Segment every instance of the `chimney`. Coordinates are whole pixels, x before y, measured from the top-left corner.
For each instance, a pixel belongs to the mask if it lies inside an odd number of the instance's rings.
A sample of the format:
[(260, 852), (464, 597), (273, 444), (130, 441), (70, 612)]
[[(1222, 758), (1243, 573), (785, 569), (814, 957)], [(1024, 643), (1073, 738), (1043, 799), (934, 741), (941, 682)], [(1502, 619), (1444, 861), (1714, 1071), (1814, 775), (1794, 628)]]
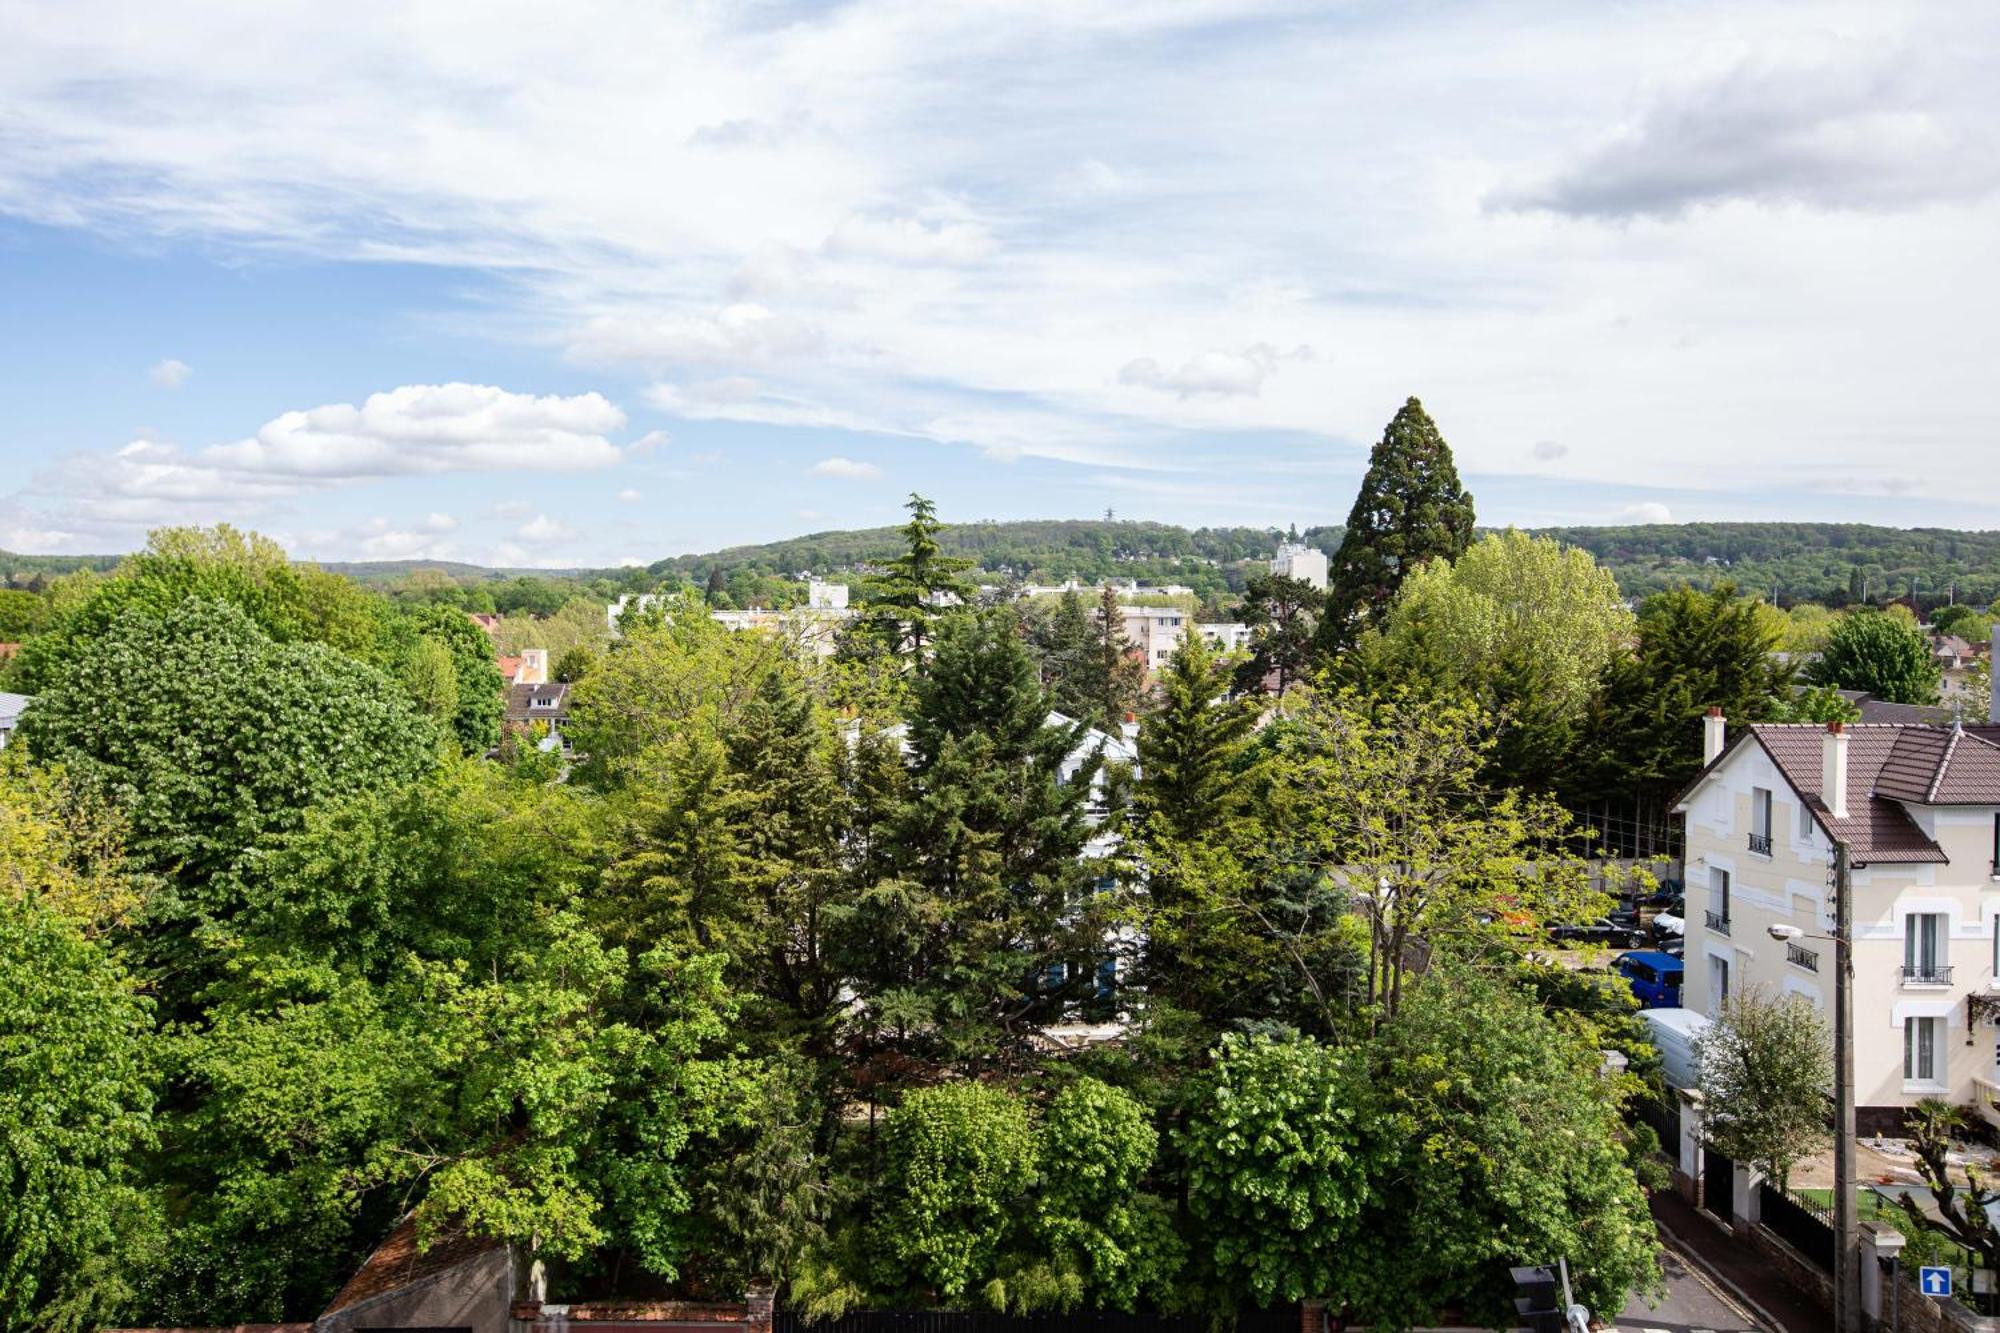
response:
[(1703, 766), (1711, 765), (1725, 748), (1726, 736), (1726, 722), (1723, 711), (1719, 706), (1711, 706), (1703, 720)]
[[(1992, 631), (1991, 646), (1989, 654), (1989, 684), (2000, 683), (2000, 623), (1996, 623)], [(1995, 692), (1989, 703), (1989, 722), (2000, 723), (2000, 692)]]
[(546, 648), (528, 648), (522, 650), (520, 656), (521, 662), (515, 683), (536, 685), (548, 683), (548, 656)]
[(1822, 781), (1822, 799), (1832, 816), (1837, 819), (1847, 817), (1848, 755), (1849, 739), (1845, 723), (1832, 721), (1827, 727), (1823, 742)]

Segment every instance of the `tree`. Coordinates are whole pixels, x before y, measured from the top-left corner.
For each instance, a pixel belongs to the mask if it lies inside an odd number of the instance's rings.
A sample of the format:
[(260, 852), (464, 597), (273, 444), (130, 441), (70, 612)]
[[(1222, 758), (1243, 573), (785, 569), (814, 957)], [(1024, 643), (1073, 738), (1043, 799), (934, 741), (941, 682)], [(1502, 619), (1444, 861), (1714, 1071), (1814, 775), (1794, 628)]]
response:
[(1160, 1306), (1186, 1254), (1164, 1200), (1143, 1190), (1144, 1177), (1153, 1166), (1159, 1140), (1143, 1105), (1127, 1092), (1086, 1076), (1067, 1084), (1049, 1103), (1038, 1130), (1039, 1181), (1031, 1196), (1032, 1232), (1042, 1258), (1032, 1271), (1012, 1276), (1008, 1303), (1015, 1308), (1134, 1308), (1143, 1297)]
[(90, 1330), (116, 1319), (129, 1296), (129, 1267), (119, 1251), (140, 1245), (152, 1223), (137, 1188), (131, 1159), (150, 1144), (155, 1063), (148, 1048), (150, 1006), (104, 946), (85, 938), (78, 925), (35, 898), (0, 896), (0, 1330)]
[(1676, 588), (1647, 599), (1638, 616), (1636, 653), (1614, 660), (1584, 722), (1583, 756), (1569, 795), (1590, 798), (1616, 793), (1655, 807), (1690, 781), (1701, 766), (1700, 727), (1708, 708), (1721, 707), (1732, 726), (1770, 719), (1790, 693), (1794, 669), (1776, 657), (1777, 631), (1758, 611), (1762, 604), (1741, 596), (1726, 582), (1710, 589)]
[(1143, 658), (1136, 656), (1132, 643), (1125, 633), (1123, 607), (1114, 588), (1106, 583), (1100, 595), (1093, 680), (1097, 693), (1090, 710), (1082, 718), (1106, 727), (1117, 727), (1126, 712), (1134, 708), (1145, 683), (1147, 669)]
[(558, 682), (573, 684), (585, 678), (597, 665), (597, 655), (585, 644), (577, 644), (565, 650), (557, 660), (553, 672), (553, 679)]
[(1255, 794), (1246, 776), (1248, 745), (1259, 715), (1253, 699), (1229, 699), (1230, 668), (1215, 657), (1201, 634), (1187, 634), (1160, 678), (1160, 703), (1148, 716), (1139, 736), (1139, 780), (1135, 788), (1134, 808), (1142, 840), (1165, 837), (1187, 842), (1200, 838), (1227, 840), (1226, 830), (1245, 813)]
[(492, 639), (462, 612), (449, 606), (433, 605), (400, 611), (385, 628), (384, 663), (410, 688), (422, 711), (438, 720), (454, 737), (461, 752), (479, 756), (498, 744), (505, 705), (505, 685), (495, 660)]
[(1557, 715), (1574, 719), (1585, 710), (1607, 665), (1632, 641), (1636, 621), (1622, 602), (1616, 580), (1584, 551), (1510, 529), (1481, 537), (1455, 560), (1436, 558), (1410, 572), (1376, 628), (1362, 635), (1360, 652), (1375, 660), (1374, 669), (1405, 681), (1423, 681), (1512, 713), (1517, 702), (1496, 689), (1508, 663), (1533, 663), (1538, 699)]
[(1793, 1164), (1816, 1151), (1827, 1137), (1827, 1093), (1832, 1081), (1831, 1038), (1826, 1022), (1811, 1003), (1793, 994), (1779, 999), (1750, 988), (1732, 995), (1721, 1016), (1696, 1038), (1695, 1051), (1705, 1109), (1704, 1139), (1733, 1160), (1757, 1165), (1783, 1190)]
[(17, 643), (42, 631), (49, 624), (52, 608), (48, 601), (35, 593), (11, 588), (0, 588), (0, 641)]
[(1588, 920), (1605, 910), (1582, 861), (1565, 848), (1571, 821), (1550, 798), (1486, 792), (1477, 780), (1492, 741), (1478, 712), (1460, 703), (1403, 697), (1377, 702), (1342, 692), (1315, 694), (1283, 733), (1273, 768), (1273, 815), (1321, 867), (1334, 867), (1361, 901), (1371, 936), (1368, 998), (1390, 1016), (1396, 1012), (1413, 947), (1446, 948), (1454, 941), (1536, 938), (1545, 921)]
[(880, 999), (876, 1021), (891, 1019), (901, 1042), (971, 1063), (1021, 1050), (1036, 1025), (1091, 989), (1103, 943), (1103, 906), (1088, 889), (1097, 872), (1083, 857), (1098, 759), (1084, 755), (1066, 775), (1069, 757), (1082, 744), (1082, 729), (1049, 726), (1047, 705), (1012, 611), (998, 607), (945, 621), (934, 655), (917, 678), (907, 796), (886, 821), (887, 874), (869, 884), (848, 916), (850, 958)]
[(1397, 1328), (1434, 1323), (1442, 1309), (1455, 1306), (1494, 1328), (1513, 1322), (1508, 1267), (1566, 1258), (1579, 1301), (1600, 1313), (1617, 1312), (1631, 1292), (1657, 1283), (1659, 1240), (1644, 1195), (1626, 1161), (1621, 1084), (1604, 1076), (1598, 1047), (1559, 1026), (1522, 995), (1464, 969), (1428, 973), (1365, 1050), (1373, 1095), (1368, 1134), (1372, 1167), (1367, 1209), (1353, 1235), (1346, 1296), (1351, 1317), (1374, 1328)]
[(1097, 681), (1100, 665), (1096, 651), (1098, 635), (1093, 629), (1090, 616), (1078, 592), (1072, 589), (1063, 592), (1052, 613), (1037, 616), (1030, 624), (1030, 639), (1040, 660), (1042, 679), (1052, 707), (1075, 719), (1090, 718), (1096, 714), (1103, 692)]
[(933, 502), (913, 492), (906, 505), (910, 518), (902, 529), (906, 549), (889, 563), (888, 571), (869, 590), (869, 605), (882, 632), (896, 643), (898, 651), (920, 659), (934, 636), (932, 625), (940, 609), (971, 601), (975, 588), (962, 574), (973, 565), (970, 560), (944, 555), (938, 539), (941, 528)]
[(1940, 609), (1933, 614), (1931, 628), (1934, 633), (1958, 636), (1977, 646), (1989, 643), (1994, 623), (1994, 615), (1977, 607), (1964, 604), (1956, 604)]
[(875, 1231), (880, 1254), (877, 1281), (890, 1290), (930, 1289), (954, 1304), (981, 1293), (997, 1277), (1002, 1246), (1014, 1225), (1015, 1212), (1036, 1168), (1035, 1141), (1026, 1107), (1008, 1090), (976, 1084), (960, 1083), (914, 1090), (886, 1118), (882, 1131), (884, 1166), (882, 1218)]
[(1387, 608), (1405, 578), (1432, 559), (1456, 560), (1468, 547), (1475, 529), (1472, 496), (1461, 487), (1449, 447), (1418, 400), (1411, 396), (1392, 419), (1374, 450), (1332, 564), (1326, 610), (1317, 641), (1327, 657), (1352, 643), (1360, 631)]
[(1969, 1162), (1954, 1173), (1950, 1159), (1954, 1140), (1966, 1127), (1965, 1109), (1939, 1099), (1925, 1098), (1917, 1103), (1906, 1126), (1919, 1171), (1937, 1215), (1931, 1217), (1912, 1191), (1898, 1195), (1898, 1202), (1910, 1224), (1911, 1236), (1921, 1236), (1934, 1227), (1943, 1230), (1946, 1235), (1978, 1257), (1981, 1268), (2000, 1268), (2000, 1231), (1993, 1222), (1993, 1206), (2000, 1202), (2000, 1193)]
[(1821, 655), (1809, 668), (1810, 678), (1817, 683), (1864, 692), (1890, 702), (1913, 704), (1936, 704), (1941, 674), (1924, 633), (1911, 622), (1902, 622), (1882, 612), (1864, 611), (1848, 615), (1829, 635)]
[(459, 685), (450, 650), (435, 639), (419, 639), (410, 649), (398, 671), (398, 677), (419, 713), (446, 729), (451, 725), (459, 707)]
[(1254, 573), (1248, 582), (1242, 615), (1252, 634), (1250, 656), (1236, 670), (1236, 689), (1245, 693), (1264, 689), (1266, 680), (1275, 676), (1277, 693), (1282, 695), (1291, 685), (1306, 678), (1311, 668), (1315, 636), (1321, 623), (1317, 617), (1325, 599), (1305, 581), (1273, 574)]
[(239, 860), (266, 838), (299, 827), (313, 803), (406, 782), (436, 762), (436, 733), (382, 674), (319, 643), (274, 643), (238, 606), (190, 599), (158, 616), (135, 604), (86, 646), (23, 718), (18, 737), (36, 762), (61, 765), (87, 790), (108, 799), (129, 822), (128, 850), (137, 867), (165, 877), (175, 892), (151, 905), (154, 921), (226, 922), (235, 909)]
[(1261, 1306), (1340, 1294), (1347, 1286), (1348, 1252), (1357, 1240), (1371, 1189), (1365, 1079), (1345, 1054), (1304, 1038), (1284, 1041), (1230, 1034), (1219, 1045), (1212, 1068), (1199, 1079), (1179, 1145), (1186, 1164), (1188, 1203), (1226, 1296)]

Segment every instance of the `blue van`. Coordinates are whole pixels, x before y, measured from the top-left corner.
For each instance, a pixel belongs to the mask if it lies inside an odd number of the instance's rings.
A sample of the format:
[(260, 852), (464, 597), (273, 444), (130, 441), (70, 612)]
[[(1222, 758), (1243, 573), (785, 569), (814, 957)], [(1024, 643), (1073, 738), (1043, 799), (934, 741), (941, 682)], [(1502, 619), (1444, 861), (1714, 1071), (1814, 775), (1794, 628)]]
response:
[(1660, 951), (1635, 951), (1620, 955), (1614, 963), (1617, 973), (1627, 981), (1643, 1009), (1680, 1008), (1684, 967), (1682, 959)]

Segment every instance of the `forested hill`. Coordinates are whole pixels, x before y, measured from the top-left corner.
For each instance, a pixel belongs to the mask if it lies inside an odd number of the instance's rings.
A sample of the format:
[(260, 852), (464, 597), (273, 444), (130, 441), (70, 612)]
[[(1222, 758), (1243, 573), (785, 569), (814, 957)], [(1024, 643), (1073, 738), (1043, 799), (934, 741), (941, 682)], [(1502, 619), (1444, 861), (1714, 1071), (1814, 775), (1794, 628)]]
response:
[[(1838, 604), (1863, 597), (1877, 603), (1912, 592), (1927, 606), (1950, 599), (1986, 604), (2000, 596), (2000, 533), (1840, 524), (1768, 522), (1550, 528), (1541, 531), (1587, 550), (1613, 571), (1626, 594), (1639, 597), (1677, 583), (1709, 584), (1726, 579), (1782, 603), (1813, 599)], [(1036, 520), (950, 525), (941, 534), (944, 547), (994, 576), (1032, 581), (1121, 577), (1185, 583), (1210, 598), (1240, 590), (1246, 576), (1290, 533), (1251, 527), (1197, 528), (1131, 520)], [(652, 578), (681, 578), (701, 585), (719, 570), (724, 584), (754, 582), (760, 577), (852, 572), (885, 562), (902, 548), (899, 527), (819, 532), (778, 542), (663, 559), (645, 571)], [(109, 569), (116, 556), (32, 556), (0, 552), (0, 581), (21, 588), (77, 568)], [(397, 578), (416, 568), (443, 568), (460, 583), (527, 572), (434, 562), (335, 563), (326, 567), (368, 583)], [(1306, 528), (1300, 539), (1330, 552), (1339, 544), (1339, 526)], [(597, 576), (631, 586), (638, 571), (534, 571), (543, 576)]]
[[(1816, 523), (1695, 523), (1672, 525), (1549, 528), (1544, 533), (1587, 550), (1613, 571), (1626, 594), (1640, 596), (1683, 582), (1705, 585), (1726, 579), (1778, 601), (1819, 600), (1837, 603), (1862, 595), (1877, 601), (1908, 594), (1914, 582), (1921, 601), (1991, 601), (2000, 595), (2000, 533)], [(1274, 528), (1187, 528), (1167, 524), (1116, 520), (983, 522), (947, 527), (941, 537), (948, 552), (974, 559), (984, 571), (1036, 581), (1121, 576), (1184, 582), (1209, 595), (1240, 587), (1251, 562), (1264, 560), (1284, 535)], [(833, 573), (887, 560), (902, 548), (898, 528), (822, 532), (794, 539), (659, 561), (650, 572), (701, 582), (720, 569), (725, 579), (740, 572), (762, 574)], [(1301, 539), (1331, 553), (1340, 542), (1341, 527), (1305, 529)]]

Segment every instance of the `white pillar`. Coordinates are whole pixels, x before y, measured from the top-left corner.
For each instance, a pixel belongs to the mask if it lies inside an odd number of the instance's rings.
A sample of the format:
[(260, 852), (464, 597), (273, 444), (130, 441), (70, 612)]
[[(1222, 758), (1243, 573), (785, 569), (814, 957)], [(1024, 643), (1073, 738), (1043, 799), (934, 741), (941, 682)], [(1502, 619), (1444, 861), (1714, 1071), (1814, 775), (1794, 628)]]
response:
[(1888, 1284), (1894, 1281), (1894, 1263), (1905, 1243), (1905, 1237), (1896, 1229), (1884, 1223), (1871, 1221), (1859, 1224), (1861, 1308), (1871, 1323), (1886, 1322), (1885, 1294)]
[(1762, 1172), (1750, 1165), (1737, 1163), (1733, 1166), (1731, 1182), (1731, 1216), (1735, 1229), (1740, 1233), (1748, 1232), (1759, 1223), (1761, 1216), (1761, 1198), (1760, 1189), (1763, 1179)]
[(1686, 1195), (1688, 1202), (1694, 1203), (1701, 1178), (1702, 1154), (1701, 1123), (1701, 1102), (1699, 1093), (1691, 1089), (1681, 1089), (1679, 1093), (1679, 1137), (1677, 1158), (1680, 1176), (1687, 1182)]

